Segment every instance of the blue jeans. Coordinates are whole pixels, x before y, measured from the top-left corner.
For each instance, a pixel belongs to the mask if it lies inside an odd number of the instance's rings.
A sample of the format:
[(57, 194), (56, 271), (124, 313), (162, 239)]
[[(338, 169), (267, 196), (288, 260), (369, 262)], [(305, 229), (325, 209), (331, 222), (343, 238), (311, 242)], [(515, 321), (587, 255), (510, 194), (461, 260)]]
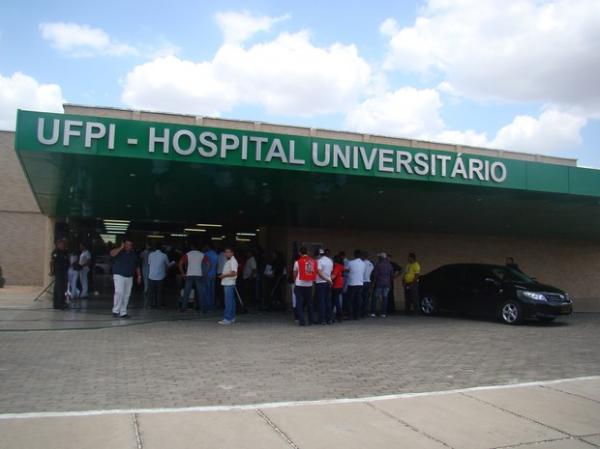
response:
[(308, 310), (308, 323), (312, 325), (314, 318), (314, 311), (311, 294), (312, 287), (295, 286), (294, 293), (296, 297), (296, 315), (301, 326), (305, 325), (304, 305), (306, 302)]
[(229, 321), (234, 321), (236, 313), (235, 290), (235, 286), (223, 286), (224, 292), (224, 301), (225, 305), (224, 316), (224, 320)]
[(186, 310), (189, 302), (190, 293), (193, 287), (195, 291), (195, 296), (196, 310), (200, 310), (200, 305), (202, 301), (203, 294), (202, 289), (202, 276), (186, 276), (185, 281), (182, 308)]
[(332, 310), (334, 306), (336, 310), (336, 316), (338, 321), (341, 321), (342, 317), (342, 305), (341, 300), (342, 290), (341, 288), (339, 289), (332, 289)]
[(361, 309), (361, 314), (363, 315), (367, 315), (370, 304), (371, 282), (364, 282), (363, 287), (361, 291), (362, 300)]
[(325, 283), (315, 283), (315, 295), (317, 299), (318, 308), (319, 322), (322, 323), (326, 322), (330, 323), (332, 318), (331, 315), (332, 310), (331, 299), (331, 288), (328, 283), (324, 282)]
[(362, 294), (361, 296), (362, 289), (362, 285), (356, 285), (354, 286), (348, 286), (347, 294), (344, 297), (344, 301), (348, 303), (351, 317), (352, 319), (357, 320), (361, 317), (362, 301)]
[(380, 314), (387, 314), (388, 306), (388, 302), (390, 287), (376, 287), (373, 294), (371, 312), (372, 314), (376, 314), (377, 306), (378, 303), (381, 302), (381, 310)]
[(204, 279), (204, 293), (203, 298), (206, 311), (210, 311), (214, 310), (215, 306), (215, 280), (216, 280), (215, 276), (206, 276)]

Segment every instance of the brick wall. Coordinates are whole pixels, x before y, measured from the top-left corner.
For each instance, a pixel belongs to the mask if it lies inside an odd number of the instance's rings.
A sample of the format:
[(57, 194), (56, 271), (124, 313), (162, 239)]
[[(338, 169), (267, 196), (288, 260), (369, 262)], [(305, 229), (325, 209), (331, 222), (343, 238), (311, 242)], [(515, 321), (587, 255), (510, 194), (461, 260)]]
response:
[(22, 169), (14, 148), (14, 132), (0, 131), (0, 193), (0, 249), (0, 261), (7, 284), (18, 285), (42, 285), (46, 280), (49, 247), (47, 238), (50, 234), (49, 219), (41, 214)]

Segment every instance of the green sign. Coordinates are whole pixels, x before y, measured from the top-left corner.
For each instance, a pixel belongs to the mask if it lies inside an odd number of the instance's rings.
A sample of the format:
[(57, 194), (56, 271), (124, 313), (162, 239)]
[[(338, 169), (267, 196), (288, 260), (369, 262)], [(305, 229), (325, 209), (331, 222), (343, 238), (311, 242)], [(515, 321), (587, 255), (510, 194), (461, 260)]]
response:
[[(584, 170), (571, 167), (476, 155), (345, 140), (189, 125), (140, 121), (91, 116), (19, 111), (17, 120), (16, 147), (18, 151), (36, 151), (130, 158), (137, 158), (303, 171), (406, 179), (546, 191), (571, 192), (570, 170)], [(592, 189), (595, 193), (598, 186), (594, 185)], [(587, 182), (584, 189), (590, 189)]]

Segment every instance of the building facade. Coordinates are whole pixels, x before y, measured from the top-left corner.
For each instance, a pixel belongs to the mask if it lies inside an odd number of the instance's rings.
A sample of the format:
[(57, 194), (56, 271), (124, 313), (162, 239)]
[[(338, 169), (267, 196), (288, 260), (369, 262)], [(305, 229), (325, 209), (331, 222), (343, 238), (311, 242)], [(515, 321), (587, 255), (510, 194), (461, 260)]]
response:
[(374, 254), (386, 250), (401, 265), (409, 251), (417, 252), (425, 272), (450, 262), (479, 262), (503, 264), (505, 256), (513, 256), (529, 275), (567, 290), (575, 299), (575, 310), (597, 308), (600, 300), (600, 171), (580, 168), (576, 160), (361, 134), (233, 120), (72, 105), (65, 105), (65, 115), (19, 111), (16, 133), (0, 132), (0, 186), (4, 193), (0, 201), (0, 263), (9, 284), (44, 284), (49, 252), (57, 232), (70, 226), (106, 234), (102, 220), (119, 219), (132, 224), (130, 231), (176, 243), (208, 222), (220, 226), (210, 234), (215, 243), (237, 239), (242, 246), (247, 234), (264, 248), (280, 249), (288, 260), (295, 245), (306, 243), (351, 253), (356, 247)]

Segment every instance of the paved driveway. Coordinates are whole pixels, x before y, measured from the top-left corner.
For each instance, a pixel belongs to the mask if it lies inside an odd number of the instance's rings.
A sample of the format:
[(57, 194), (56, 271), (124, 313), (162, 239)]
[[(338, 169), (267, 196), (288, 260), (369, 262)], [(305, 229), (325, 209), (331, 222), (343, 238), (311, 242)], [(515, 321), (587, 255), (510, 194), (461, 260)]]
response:
[(233, 327), (219, 327), (214, 319), (176, 319), (176, 313), (165, 312), (167, 321), (157, 321), (161, 315), (135, 317), (127, 327), (113, 321), (109, 311), (96, 310), (92, 313), (66, 314), (46, 310), (30, 311), (0, 308), (0, 319), (9, 322), (19, 319), (26, 323), (30, 316), (37, 313), (36, 329), (59, 328), (56, 324), (73, 316), (82, 323), (90, 319), (105, 324), (78, 330), (28, 331), (0, 331), (0, 413), (128, 408), (175, 407), (357, 397), (448, 389), (594, 375), (600, 373), (600, 314), (578, 314), (551, 325), (530, 324), (512, 327), (493, 322), (449, 317), (430, 318), (401, 316), (352, 322), (331, 326), (295, 327), (287, 315), (245, 315)]

